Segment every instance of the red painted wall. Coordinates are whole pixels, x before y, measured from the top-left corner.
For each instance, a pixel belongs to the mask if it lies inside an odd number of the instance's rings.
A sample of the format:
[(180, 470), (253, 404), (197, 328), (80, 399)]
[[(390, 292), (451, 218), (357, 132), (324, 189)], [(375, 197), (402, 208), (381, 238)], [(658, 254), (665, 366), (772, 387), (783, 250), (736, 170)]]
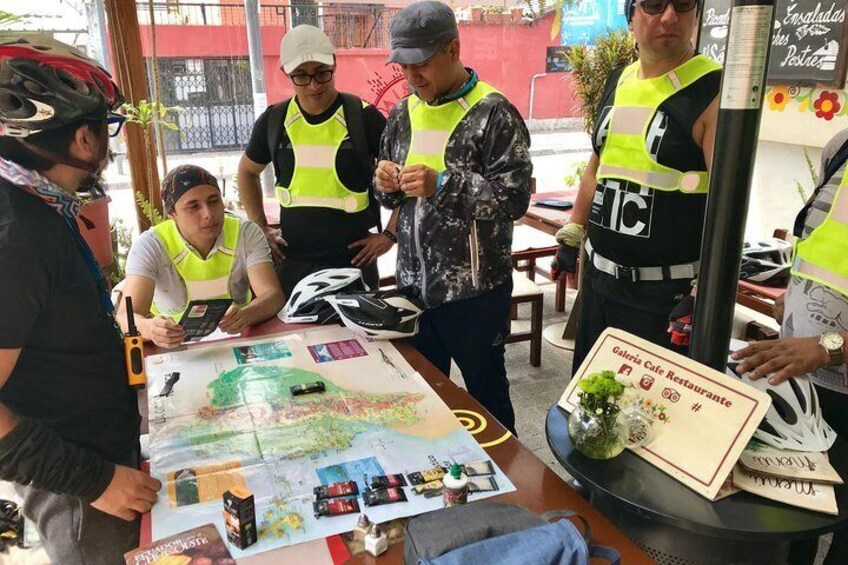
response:
[[(529, 25), (460, 23), (460, 37), (463, 62), (477, 71), (481, 78), (501, 90), (527, 119), (528, 114), (531, 76), (545, 71), (546, 46), (558, 45), (558, 40), (550, 40), (551, 15)], [(202, 26), (157, 25), (157, 50), (160, 57), (215, 58), (244, 57), (248, 55), (246, 29), (240, 25)], [(383, 109), (396, 100), (402, 90), (401, 83), (395, 84), (399, 73), (395, 67), (384, 65), (389, 51), (376, 49), (345, 49), (338, 52), (337, 88), (352, 92), (371, 102), (380, 101)], [(573, 93), (569, 73), (556, 73), (537, 79), (535, 88), (534, 119), (570, 117), (579, 116), (579, 105)], [(272, 103), (292, 95), (291, 82), (279, 71), (279, 43), (285, 31), (284, 26), (262, 26), (261, 31), (268, 99)], [(149, 27), (142, 26), (142, 45), (146, 57), (151, 53)]]

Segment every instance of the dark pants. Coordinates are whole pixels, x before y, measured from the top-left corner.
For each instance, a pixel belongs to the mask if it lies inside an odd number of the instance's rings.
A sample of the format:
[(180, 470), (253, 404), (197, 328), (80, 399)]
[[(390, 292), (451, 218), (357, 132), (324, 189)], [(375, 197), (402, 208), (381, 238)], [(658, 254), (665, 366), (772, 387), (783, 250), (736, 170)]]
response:
[(504, 358), (505, 348), (505, 338), (509, 332), (509, 312), (513, 282), (510, 280), (494, 289), (474, 298), (444, 304), (426, 312), (421, 316), (419, 333), (412, 340), (415, 347), (445, 375), (449, 375), (452, 360), (456, 363), (462, 373), (468, 392), (510, 431), (515, 434), (515, 417), (509, 394), (509, 382), (507, 378)]
[[(338, 265), (304, 262), (287, 258), (284, 262), (275, 264), (275, 270), (280, 281), (284, 296), (288, 299), (297, 283), (308, 275), (324, 269), (333, 268), (351, 268), (353, 265)], [(363, 276), (366, 283), (370, 289), (375, 291), (379, 289), (379, 275), (376, 261), (375, 263), (362, 267)]]
[(618, 328), (664, 347), (671, 348), (670, 338), (668, 332), (668, 313), (657, 313), (632, 307), (601, 296), (588, 285), (584, 285), (580, 291), (581, 306), (572, 367), (572, 375), (575, 374), (602, 332), (609, 327)]
[[(44, 547), (52, 563), (67, 565), (95, 565), (124, 563), (123, 554), (138, 547), (140, 522), (138, 518), (130, 522), (99, 511), (78, 498), (15, 484), (15, 490), (22, 499), (23, 514), (35, 524)], [(137, 468), (138, 455), (134, 455), (131, 459), (126, 461), (126, 465)]]
[[(825, 420), (843, 440), (848, 437), (848, 395), (817, 386), (816, 388), (822, 413)], [(824, 565), (843, 565), (848, 564), (848, 530), (844, 529), (834, 532), (830, 548), (824, 561)], [(794, 542), (790, 545), (789, 564), (794, 565), (806, 565), (814, 563), (817, 554), (818, 538)], [(845, 469), (836, 469), (841, 475), (845, 475)]]

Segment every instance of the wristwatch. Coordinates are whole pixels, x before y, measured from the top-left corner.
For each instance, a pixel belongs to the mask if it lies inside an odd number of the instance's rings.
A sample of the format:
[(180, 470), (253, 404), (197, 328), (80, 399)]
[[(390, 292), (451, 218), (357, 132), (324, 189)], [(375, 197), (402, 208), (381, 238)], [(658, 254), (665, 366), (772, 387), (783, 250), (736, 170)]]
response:
[(397, 244), (397, 239), (396, 234), (392, 233), (389, 229), (385, 229), (380, 233), (388, 239), (393, 243)]
[(819, 343), (827, 352), (829, 356), (829, 361), (827, 366), (835, 366), (843, 364), (845, 361), (844, 350), (844, 338), (840, 333), (834, 332), (824, 332), (819, 339)]

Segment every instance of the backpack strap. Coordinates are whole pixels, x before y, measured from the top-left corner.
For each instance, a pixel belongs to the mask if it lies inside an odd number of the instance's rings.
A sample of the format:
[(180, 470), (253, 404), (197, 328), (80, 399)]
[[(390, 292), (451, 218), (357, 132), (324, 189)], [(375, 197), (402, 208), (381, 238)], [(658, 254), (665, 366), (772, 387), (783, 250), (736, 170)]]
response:
[(267, 133), (267, 140), (269, 152), (275, 173), (275, 182), (279, 175), (279, 170), (276, 158), (276, 154), (284, 129), (284, 121), (291, 99), (287, 99), (273, 106), (269, 114)]
[[(341, 93), (345, 122), (362, 171), (368, 179), (373, 178), (376, 167), (376, 160), (370, 155), (364, 123), (362, 99), (350, 93)], [(380, 207), (376, 199), (371, 198), (369, 202), (369, 211), (379, 231), (383, 231), (380, 215)]]
[(588, 548), (590, 558), (607, 559), (611, 565), (620, 565), (620, 553), (613, 548), (600, 545), (593, 545), (589, 543), (591, 536), (591, 527), (589, 523), (585, 518), (574, 512), (563, 510), (547, 511), (541, 515), (541, 518), (548, 522), (552, 523), (560, 519), (564, 519), (577, 518), (584, 528), (581, 534)]
[(796, 217), (793, 228), (793, 235), (799, 238), (802, 237), (805, 224), (808, 212), (819, 193), (824, 186), (828, 184), (831, 179), (848, 159), (848, 140), (846, 140), (835, 154), (828, 162), (820, 181), (815, 188), (813, 193)]

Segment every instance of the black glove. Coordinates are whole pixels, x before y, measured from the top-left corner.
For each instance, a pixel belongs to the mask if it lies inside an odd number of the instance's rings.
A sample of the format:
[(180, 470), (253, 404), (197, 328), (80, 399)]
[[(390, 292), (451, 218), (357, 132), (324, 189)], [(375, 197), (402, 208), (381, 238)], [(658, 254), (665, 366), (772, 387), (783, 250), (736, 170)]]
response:
[(552, 280), (559, 280), (564, 273), (574, 274), (576, 271), (577, 262), (579, 254), (579, 248), (570, 246), (561, 243), (558, 248), (554, 259), (551, 264), (551, 276)]
[(672, 344), (679, 346), (688, 347), (691, 338), (692, 322), (692, 317), (694, 309), (695, 297), (690, 294), (685, 296), (672, 310), (669, 316), (669, 331)]

